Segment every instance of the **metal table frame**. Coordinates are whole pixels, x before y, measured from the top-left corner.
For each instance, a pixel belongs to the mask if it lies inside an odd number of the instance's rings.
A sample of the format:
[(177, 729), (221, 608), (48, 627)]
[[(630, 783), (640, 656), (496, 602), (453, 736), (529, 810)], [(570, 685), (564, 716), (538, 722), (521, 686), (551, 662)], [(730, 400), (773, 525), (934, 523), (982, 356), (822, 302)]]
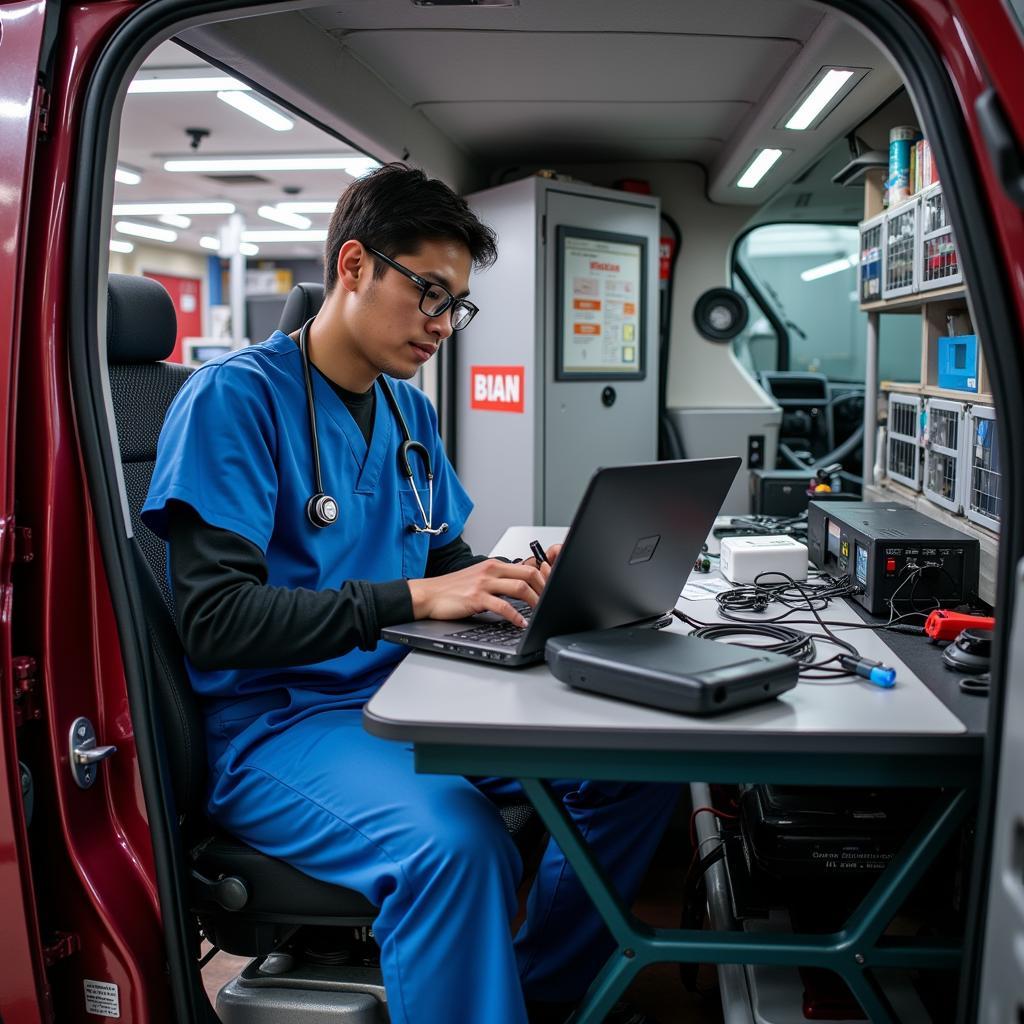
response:
[[(910, 893), (974, 805), (980, 768), (977, 756), (827, 754), (694, 751), (690, 752), (477, 746), (415, 740), (416, 770), (427, 773), (518, 778), (552, 837), (566, 855), (615, 940), (618, 947), (593, 982), (573, 1024), (598, 1024), (640, 971), (656, 962), (734, 963), (822, 967), (842, 976), (873, 1024), (895, 1024), (897, 1017), (872, 971), (881, 968), (954, 968), (961, 962), (962, 944), (906, 939), (883, 941), (883, 932)], [(754, 780), (793, 785), (914, 787), (937, 788), (936, 798), (908, 840), (840, 930), (831, 934), (758, 934), (653, 928), (635, 918), (621, 900), (545, 779), (588, 778), (620, 781), (736, 783)]]

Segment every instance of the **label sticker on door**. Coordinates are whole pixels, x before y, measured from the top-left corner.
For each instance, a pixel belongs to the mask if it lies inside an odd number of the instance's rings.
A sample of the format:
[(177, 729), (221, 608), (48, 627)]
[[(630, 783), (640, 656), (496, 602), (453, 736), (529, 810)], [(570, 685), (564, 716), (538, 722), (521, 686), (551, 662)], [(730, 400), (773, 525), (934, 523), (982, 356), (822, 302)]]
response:
[(86, 1012), (97, 1016), (116, 1019), (120, 1019), (119, 994), (118, 986), (113, 983), (85, 979), (84, 983)]
[(472, 366), (470, 376), (471, 393), (470, 398), (470, 406), (474, 409), (520, 413), (524, 412), (524, 368), (520, 366)]

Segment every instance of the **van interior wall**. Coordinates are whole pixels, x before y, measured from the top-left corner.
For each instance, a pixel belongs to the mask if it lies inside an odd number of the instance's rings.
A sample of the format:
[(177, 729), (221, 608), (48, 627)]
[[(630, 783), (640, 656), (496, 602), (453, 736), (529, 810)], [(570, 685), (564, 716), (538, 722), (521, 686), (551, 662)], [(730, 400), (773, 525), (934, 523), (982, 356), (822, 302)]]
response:
[(651, 192), (661, 199), (661, 208), (681, 227), (682, 243), (675, 269), (671, 320), (667, 402), (669, 413), (680, 434), (687, 458), (740, 455), (745, 461), (722, 508), (724, 515), (749, 512), (749, 478), (745, 468), (749, 436), (763, 437), (764, 465), (774, 466), (781, 416), (779, 408), (734, 356), (731, 344), (707, 342), (696, 330), (692, 313), (698, 297), (710, 288), (731, 285), (731, 245), (756, 212), (756, 207), (715, 204), (706, 195), (706, 173), (700, 165), (684, 162), (652, 161), (648, 162), (557, 165), (557, 170), (589, 183), (612, 188), (618, 180), (630, 178), (650, 182)]

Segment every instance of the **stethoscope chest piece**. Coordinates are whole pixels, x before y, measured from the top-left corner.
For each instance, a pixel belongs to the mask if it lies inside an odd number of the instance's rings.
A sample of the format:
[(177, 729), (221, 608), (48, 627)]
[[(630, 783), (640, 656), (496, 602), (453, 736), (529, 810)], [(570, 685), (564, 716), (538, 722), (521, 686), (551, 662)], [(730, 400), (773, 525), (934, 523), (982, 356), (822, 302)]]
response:
[(306, 507), (307, 516), (313, 525), (320, 528), (325, 528), (332, 525), (337, 521), (339, 513), (338, 505), (334, 498), (321, 492), (310, 497)]

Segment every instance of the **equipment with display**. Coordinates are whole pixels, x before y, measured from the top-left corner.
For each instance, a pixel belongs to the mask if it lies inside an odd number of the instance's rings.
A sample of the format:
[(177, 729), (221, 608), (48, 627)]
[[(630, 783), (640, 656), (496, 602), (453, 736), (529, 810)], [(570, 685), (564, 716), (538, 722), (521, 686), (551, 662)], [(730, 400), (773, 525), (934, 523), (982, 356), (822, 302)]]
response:
[(811, 562), (821, 569), (849, 574), (864, 591), (850, 596), (873, 614), (880, 615), (898, 610), (927, 612), (938, 605), (952, 608), (968, 601), (977, 593), (980, 551), (979, 541), (960, 531), (947, 527), (912, 509), (886, 502), (810, 502), (808, 509), (808, 549)]

